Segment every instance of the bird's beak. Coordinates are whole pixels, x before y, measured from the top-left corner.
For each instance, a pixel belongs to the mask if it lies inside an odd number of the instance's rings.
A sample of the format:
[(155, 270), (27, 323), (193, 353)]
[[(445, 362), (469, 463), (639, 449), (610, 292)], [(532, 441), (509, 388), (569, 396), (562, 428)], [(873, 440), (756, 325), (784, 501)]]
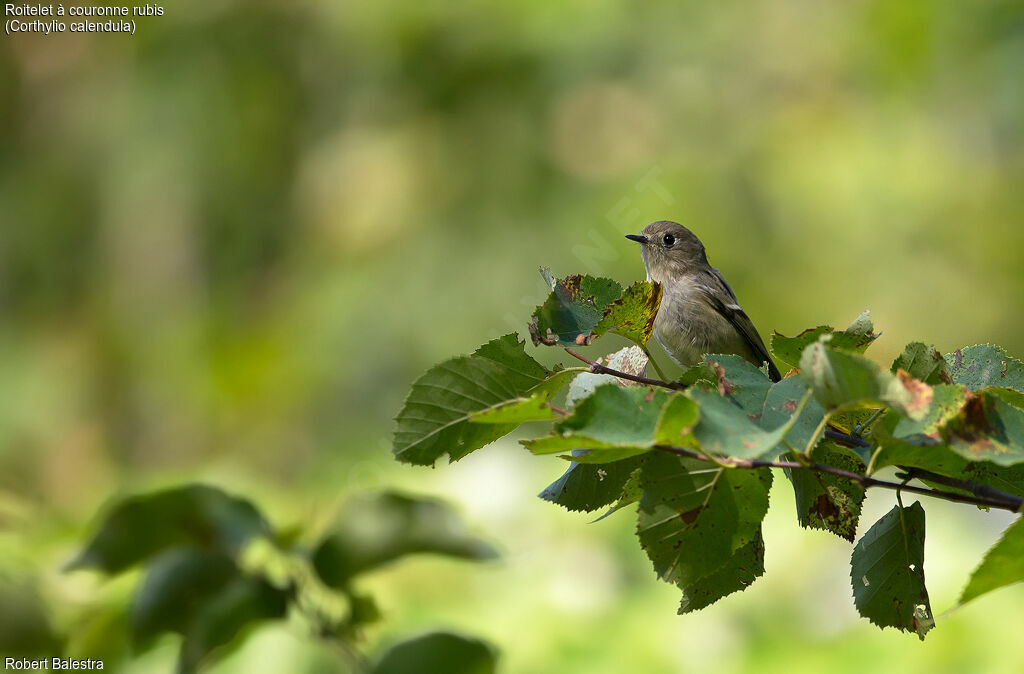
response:
[(641, 244), (648, 244), (648, 238), (643, 235), (629, 234), (625, 236), (626, 238), (632, 240)]

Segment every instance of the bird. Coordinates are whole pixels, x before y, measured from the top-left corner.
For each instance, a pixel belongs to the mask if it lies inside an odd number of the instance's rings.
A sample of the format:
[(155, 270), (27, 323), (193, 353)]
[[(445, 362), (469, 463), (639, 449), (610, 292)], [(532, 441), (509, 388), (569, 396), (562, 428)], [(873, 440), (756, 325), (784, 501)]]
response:
[(740, 306), (734, 292), (719, 270), (710, 265), (703, 244), (695, 234), (679, 223), (662, 219), (647, 225), (640, 234), (627, 234), (627, 238), (640, 244), (641, 255), (647, 274), (647, 280), (660, 283), (663, 289), (662, 300), (654, 322), (653, 335), (675, 363), (684, 368), (696, 364), (705, 353), (726, 353), (739, 355), (760, 368), (766, 364), (771, 381), (779, 381), (781, 376), (755, 326)]

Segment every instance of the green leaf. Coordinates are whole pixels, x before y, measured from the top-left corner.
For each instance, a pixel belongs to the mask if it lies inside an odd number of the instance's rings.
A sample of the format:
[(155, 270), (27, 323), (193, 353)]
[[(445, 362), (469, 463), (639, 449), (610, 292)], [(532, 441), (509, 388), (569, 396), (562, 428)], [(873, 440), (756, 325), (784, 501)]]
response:
[(592, 332), (601, 320), (608, 305), (622, 296), (622, 286), (613, 280), (576, 274), (559, 280), (551, 279), (549, 271), (545, 278), (552, 282), (552, 292), (543, 304), (537, 307), (530, 321), (529, 329), (534, 345), (544, 344), (579, 345), (588, 344)]
[[(794, 488), (798, 521), (802, 527), (829, 531), (851, 542), (854, 540), (864, 498), (866, 493), (864, 488), (855, 481), (831, 474), (802, 469), (787, 469), (786, 473)], [(854, 452), (831, 442), (825, 442), (815, 452), (815, 462), (860, 474), (865, 473), (865, 465)]]
[(235, 556), (245, 544), (254, 538), (271, 534), (269, 526), (259, 511), (248, 501), (230, 496), (216, 488), (203, 485), (189, 485), (124, 499), (108, 513), (98, 531), (77, 558), (69, 565), (70, 569), (94, 568), (109, 574), (118, 573), (171, 547), (190, 546)]
[(571, 511), (583, 511), (592, 512), (622, 499), (632, 475), (640, 466), (645, 456), (635, 456), (623, 460), (601, 464), (587, 464), (573, 463), (560, 478), (543, 490), (538, 497), (559, 505)]
[(446, 452), (453, 462), (514, 430), (518, 423), (469, 423), (471, 415), (519, 398), (552, 394), (566, 384), (573, 371), (551, 372), (525, 353), (524, 345), (515, 334), (509, 334), (485, 344), (471, 356), (454, 358), (433, 367), (415, 382), (396, 420), (397, 424), (394, 434), (393, 452), (399, 461), (421, 465), (431, 465)]
[(373, 670), (373, 674), (425, 674), (429, 673), (460, 674), (494, 674), (497, 668), (497, 656), (493, 647), (481, 640), (449, 632), (434, 632), (402, 641), (387, 650)]
[(248, 628), (259, 622), (284, 617), (287, 611), (287, 593), (272, 586), (264, 580), (240, 576), (231, 581), (217, 593), (209, 597), (195, 617), (185, 634), (178, 662), (178, 671), (183, 674), (194, 672), (213, 655), (222, 655), (225, 648), (239, 643), (239, 636)]
[(513, 424), (518, 425), (525, 422), (551, 420), (556, 418), (556, 414), (548, 404), (548, 395), (544, 394), (523, 398), (518, 398), (502, 402), (477, 412), (471, 412), (469, 418), (471, 422), (485, 424)]
[[(728, 565), (732, 555), (759, 537), (761, 522), (767, 510), (771, 473), (766, 469), (727, 469), (705, 462), (664, 453), (654, 453), (648, 456), (642, 468), (640, 479), (643, 492), (638, 511), (638, 536), (659, 577), (702, 599), (692, 601), (706, 605), (737, 589), (736, 584), (750, 580), (749, 565), (729, 570)], [(718, 596), (708, 596), (709, 589), (715, 589)]]
[(943, 435), (951, 449), (970, 461), (990, 461), (999, 465), (1006, 466), (1024, 462), (1024, 411), (1012, 405), (990, 391), (985, 390), (976, 395), (969, 395), (960, 414), (945, 425)]
[(861, 615), (880, 627), (895, 627), (902, 631), (914, 631), (922, 640), (934, 624), (924, 578), (925, 511), (917, 502), (906, 508), (895, 507), (872, 526), (856, 545), (851, 559), (851, 578), (855, 604)]
[(837, 331), (830, 326), (825, 325), (806, 330), (793, 337), (787, 337), (776, 332), (772, 337), (772, 351), (776, 358), (792, 368), (800, 367), (800, 362), (804, 349), (811, 344), (817, 342), (824, 335), (831, 335), (830, 345), (834, 348), (862, 354), (879, 335), (874, 333), (869, 312), (865, 311), (857, 317), (845, 331)]
[(1000, 539), (989, 549), (981, 563), (974, 571), (959, 600), (959, 604), (962, 605), (990, 591), (1024, 580), (1024, 518), (1019, 518), (1007, 528)]
[[(0, 653), (20, 659), (25, 658), (32, 660), (46, 659), (56, 653), (64, 653), (64, 648), (61, 639), (51, 625), (46, 606), (38, 591), (35, 580), (32, 576), (19, 573), (8, 575), (5, 570), (0, 572), (0, 618)], [(76, 625), (81, 631), (83, 625)], [(12, 669), (8, 665), (4, 669)]]
[(707, 607), (722, 598), (735, 592), (744, 590), (764, 573), (764, 542), (760, 527), (752, 541), (741, 547), (728, 558), (721, 567), (704, 577), (684, 586), (678, 614), (685, 614)]
[(1024, 463), (1006, 467), (987, 462), (968, 463), (962, 472), (962, 477), (969, 480), (987, 485), (1008, 493), (1024, 498)]
[[(599, 387), (589, 396), (578, 403), (571, 416), (557, 424), (553, 434), (535, 439), (520, 441), (535, 454), (545, 454), (561, 452), (579, 448), (594, 450), (631, 450), (635, 453), (646, 451), (653, 444), (655, 428), (668, 395), (664, 390), (638, 386), (622, 387), (612, 384), (606, 384)], [(618, 460), (624, 458), (619, 451), (618, 455), (608, 454), (608, 460)], [(600, 460), (599, 453), (595, 451), (587, 458)]]
[(799, 414), (785, 438), (793, 447), (802, 451), (807, 448), (825, 414), (824, 408), (812, 397), (800, 411), (798, 407), (808, 388), (801, 377), (792, 376), (775, 383), (768, 392), (759, 422), (760, 427), (765, 430), (777, 429), (789, 422), (798, 410)]
[(933, 396), (932, 401), (926, 414), (918, 420), (902, 417), (892, 432), (893, 437), (904, 438), (916, 436), (925, 436), (936, 440), (940, 439), (940, 432), (948, 422), (957, 417), (961, 412), (967, 400), (967, 388), (961, 385), (953, 385), (941, 384), (933, 387)]
[(1004, 349), (995, 345), (983, 344), (963, 348), (945, 356), (954, 383), (966, 385), (972, 392), (988, 386), (1004, 387), (1024, 392), (1024, 363), (1007, 355)]
[(386, 492), (358, 497), (346, 504), (331, 531), (315, 549), (312, 560), (315, 569), (327, 586), (344, 588), (354, 576), (392, 562), (404, 556), (419, 553), (431, 553), (466, 559), (480, 560), (496, 557), (497, 553), (489, 544), (470, 534), (457, 514), (442, 502)]
[(826, 410), (841, 410), (866, 405), (886, 404), (899, 410), (912, 418), (922, 418), (927, 411), (932, 398), (932, 388), (911, 378), (901, 378), (881, 369), (878, 365), (863, 357), (830, 348), (826, 341), (819, 341), (806, 348), (801, 360), (801, 376), (805, 383), (813, 392), (815, 398)]
[(147, 648), (160, 634), (170, 631), (185, 635), (206, 603), (230, 583), (241, 577), (238, 567), (231, 559), (219, 554), (188, 548), (174, 548), (158, 556), (147, 569), (146, 576), (134, 598), (129, 618), (133, 644), (139, 649)]
[(680, 446), (696, 446), (691, 433), (699, 418), (699, 408), (692, 398), (677, 394), (669, 397), (668, 401), (662, 408), (654, 433), (656, 443), (661, 444)]
[(893, 363), (890, 369), (894, 373), (901, 369), (907, 372), (914, 378), (933, 386), (952, 383), (951, 375), (947, 364), (941, 353), (933, 346), (926, 345), (920, 342), (914, 342), (907, 345), (902, 353)]
[(701, 450), (706, 454), (746, 459), (760, 458), (772, 452), (791, 428), (796, 419), (792, 419), (773, 431), (765, 431), (752, 421), (746, 413), (728, 399), (715, 393), (699, 389), (690, 389), (686, 395), (696, 402), (700, 410), (699, 420), (692, 430)]
[(655, 319), (662, 297), (662, 285), (656, 282), (643, 281), (635, 283), (626, 289), (621, 298), (611, 303), (606, 309), (602, 318), (593, 329), (590, 337), (597, 338), (611, 331), (641, 345), (646, 344), (652, 333)]

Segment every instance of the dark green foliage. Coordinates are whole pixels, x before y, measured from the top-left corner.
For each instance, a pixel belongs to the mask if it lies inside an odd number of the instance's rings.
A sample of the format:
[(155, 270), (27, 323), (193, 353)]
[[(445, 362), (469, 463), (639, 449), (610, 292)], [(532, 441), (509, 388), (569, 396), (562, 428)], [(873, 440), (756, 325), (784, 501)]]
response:
[(923, 640), (925, 635), (934, 625), (927, 591), (925, 587), (924, 561), (925, 513), (919, 502), (905, 508), (897, 506), (872, 526), (855, 546), (851, 561), (851, 579), (855, 603), (859, 612), (873, 623), (883, 627), (893, 626), (903, 631), (914, 631)]
[(483, 641), (462, 635), (448, 632), (435, 632), (412, 638), (396, 644), (387, 650), (373, 669), (373, 674), (426, 674), (430, 673), (459, 674), (494, 674), (497, 667), (497, 658), (493, 648)]
[(387, 492), (359, 497), (347, 503), (335, 524), (313, 553), (312, 560), (315, 569), (326, 584), (333, 587), (343, 587), (359, 574), (378, 568), (410, 554), (431, 553), (466, 559), (482, 560), (496, 557), (497, 553), (490, 545), (469, 533), (457, 515), (443, 503)]
[[(282, 619), (291, 611), (303, 615), (318, 636), (339, 640), (345, 651), (356, 649), (361, 627), (380, 618), (372, 598), (355, 591), (352, 586), (356, 576), (413, 553), (432, 553), (472, 560), (494, 558), (494, 548), (469, 534), (456, 514), (440, 502), (390, 493), (371, 494), (351, 501), (342, 511), (334, 528), (309, 551), (289, 547), (296, 534), (273, 531), (253, 505), (205, 485), (188, 485), (181, 488), (128, 498), (115, 506), (72, 568), (93, 568), (111, 576), (137, 563), (145, 565), (145, 576), (134, 596), (126, 627), (136, 650), (148, 649), (160, 636), (171, 632), (182, 638), (177, 666), (179, 672), (192, 673), (240, 643), (243, 634), (263, 622)], [(384, 656), (380, 671), (398, 672), (410, 652), (430, 663), (449, 646), (461, 667), (445, 671), (493, 672), (495, 653), (486, 643), (444, 634), (419, 645), (416, 639)], [(22, 646), (8, 651), (31, 653), (40, 646), (31, 639), (45, 638), (45, 626), (24, 624)], [(160, 536), (144, 531), (147, 525), (160, 530)]]
[(539, 494), (540, 498), (560, 505), (571, 511), (582, 511), (591, 512), (620, 500), (631, 475), (641, 466), (644, 456), (634, 456), (617, 461), (599, 464), (572, 463), (563, 475)]
[(172, 547), (187, 546), (219, 552), (229, 556), (236, 555), (251, 539), (269, 534), (269, 525), (252, 504), (205, 485), (190, 485), (151, 494), (129, 498), (121, 502), (105, 517), (102, 525), (86, 547), (68, 568), (94, 568), (109, 574), (118, 573)]
[[(851, 542), (854, 540), (864, 498), (866, 493), (864, 487), (850, 479), (830, 474), (804, 470), (786, 470), (787, 474), (793, 486), (798, 520), (801, 526), (829, 531)], [(816, 462), (860, 474), (864, 473), (865, 465), (853, 451), (831, 442), (825, 442), (815, 452), (814, 458)]]

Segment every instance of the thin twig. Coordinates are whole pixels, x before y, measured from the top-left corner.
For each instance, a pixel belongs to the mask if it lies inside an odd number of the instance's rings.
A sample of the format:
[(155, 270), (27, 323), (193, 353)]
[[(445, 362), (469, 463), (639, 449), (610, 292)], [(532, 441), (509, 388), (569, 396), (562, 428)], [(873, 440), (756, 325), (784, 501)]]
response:
[(856, 482), (865, 488), (878, 487), (908, 492), (954, 502), (967, 503), (1017, 512), (1021, 511), (1024, 506), (1024, 499), (1007, 494), (999, 499), (989, 497), (956, 493), (880, 480), (853, 472), (810, 461), (805, 464), (794, 461), (772, 461), (748, 460), (718, 457), (713, 461), (706, 455), (689, 449), (668, 445), (653, 445), (654, 449), (699, 460), (721, 464), (743, 469), (766, 468), (805, 469), (835, 475)]
[(582, 361), (590, 366), (590, 371), (597, 374), (607, 374), (620, 378), (651, 386), (657, 386), (674, 390), (684, 390), (688, 387), (682, 384), (654, 379), (622, 372), (605, 366), (587, 358), (567, 347), (563, 347), (568, 354)]
[(661, 380), (667, 381), (667, 378), (662, 370), (654, 359), (652, 355), (645, 345), (639, 345), (645, 355), (647, 356), (648, 360)]
[(900, 467), (912, 478), (922, 479), (969, 492), (983, 498), (990, 498), (1010, 502), (1021, 497), (984, 484), (977, 483), (972, 481), (949, 477), (919, 468)]
[(861, 437), (857, 435), (843, 433), (837, 429), (829, 428), (824, 431), (825, 437), (839, 444), (849, 447), (862, 447), (864, 448), (871, 447), (871, 443), (865, 440)]

